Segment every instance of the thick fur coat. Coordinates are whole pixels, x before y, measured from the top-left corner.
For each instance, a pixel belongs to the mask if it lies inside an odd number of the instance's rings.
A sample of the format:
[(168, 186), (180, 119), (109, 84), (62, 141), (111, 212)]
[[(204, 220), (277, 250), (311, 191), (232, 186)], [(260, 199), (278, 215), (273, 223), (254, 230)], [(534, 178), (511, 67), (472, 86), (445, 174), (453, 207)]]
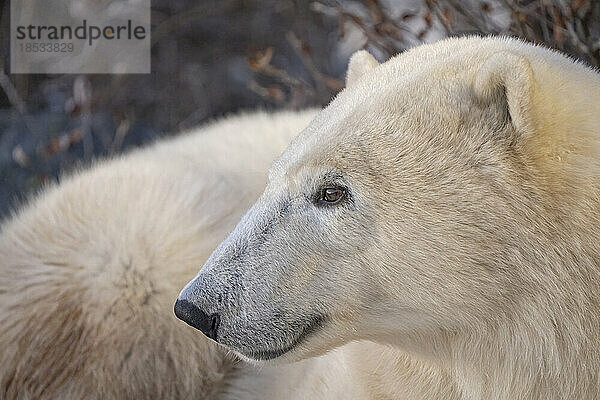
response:
[[(462, 399), (600, 399), (600, 128), (600, 74), (556, 52), (509, 38), (452, 38), (412, 49), (380, 65), (364, 51), (352, 58), (346, 88), (324, 109), (273, 164), (265, 192), (179, 295), (179, 304), (194, 307), (217, 322), (210, 333), (215, 340), (246, 359), (278, 364), (316, 356), (353, 340), (365, 339), (396, 346), (450, 377)], [(205, 331), (202, 321), (182, 315), (187, 322)]]
[(229, 381), (228, 375), (238, 372), (230, 356), (172, 316), (172, 304), (180, 288), (198, 268), (256, 198), (264, 186), (268, 164), (313, 117), (313, 111), (272, 115), (261, 113), (234, 117), (115, 159), (100, 162), (92, 168), (71, 174), (59, 184), (46, 189), (2, 225), (0, 243), (0, 399), (214, 399)]
[(40, 193), (1, 226), (0, 243), (0, 400), (180, 399), (193, 400), (326, 400), (401, 398), (427, 399), (435, 382), (449, 400), (454, 390), (444, 375), (439, 374), (401, 352), (373, 343), (354, 343), (321, 357), (281, 367), (258, 367), (242, 362), (173, 316), (173, 302), (182, 285), (194, 274), (264, 188), (269, 164), (316, 114), (316, 110), (270, 114), (261, 112), (230, 117), (196, 130), (73, 173)]

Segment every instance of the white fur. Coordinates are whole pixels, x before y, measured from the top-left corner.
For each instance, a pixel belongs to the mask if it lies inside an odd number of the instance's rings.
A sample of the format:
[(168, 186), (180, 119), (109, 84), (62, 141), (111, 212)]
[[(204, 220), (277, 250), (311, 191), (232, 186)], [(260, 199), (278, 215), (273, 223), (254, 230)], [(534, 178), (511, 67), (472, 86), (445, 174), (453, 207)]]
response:
[(298, 113), (286, 112), (269, 115), (262, 112), (231, 117), (189, 133), (113, 159), (97, 163), (93, 168), (77, 172), (41, 193), (11, 219), (3, 223), (0, 244), (0, 399), (24, 399), (136, 399), (295, 400), (332, 399), (428, 398), (432, 381), (440, 381), (445, 399), (453, 393), (446, 376), (432, 371), (424, 373), (422, 364), (404, 354), (373, 343), (354, 343), (327, 355), (288, 366), (257, 368), (233, 357), (173, 316), (172, 306), (181, 285), (191, 277), (255, 199), (264, 186), (268, 166), (296, 133), (309, 123), (316, 111), (311, 110)]
[(353, 84), (356, 81), (362, 76), (374, 68), (378, 65), (377, 61), (371, 54), (364, 50), (360, 50), (353, 54), (349, 62), (348, 68), (346, 76), (346, 86)]
[(134, 399), (214, 398), (239, 370), (230, 357), (174, 317), (172, 307), (178, 291), (255, 199), (264, 185), (267, 167), (300, 129), (310, 121), (315, 111), (273, 114), (259, 113), (229, 118), (201, 129), (96, 165), (67, 177), (58, 185), (45, 190), (2, 226), (0, 243), (0, 399)]
[[(449, 376), (464, 399), (600, 399), (600, 161), (600, 77), (597, 72), (554, 51), (512, 39), (471, 37), (451, 39), (413, 49), (361, 74), (324, 109), (271, 167), (265, 192), (179, 296), (209, 313), (221, 315), (217, 341), (246, 358), (278, 364), (316, 356), (353, 340), (370, 339), (409, 352), (438, 373)], [(325, 187), (343, 190), (347, 197), (334, 205), (321, 202)], [(432, 381), (433, 392), (441, 387)], [(223, 295), (227, 302), (214, 301)]]

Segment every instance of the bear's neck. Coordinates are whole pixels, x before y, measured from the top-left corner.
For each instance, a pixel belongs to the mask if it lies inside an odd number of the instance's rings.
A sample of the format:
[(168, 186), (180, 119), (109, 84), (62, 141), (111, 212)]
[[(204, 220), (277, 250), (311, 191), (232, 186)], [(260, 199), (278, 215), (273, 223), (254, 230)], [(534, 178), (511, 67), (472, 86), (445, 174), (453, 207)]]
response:
[(500, 323), (495, 326), (475, 332), (454, 337), (448, 336), (447, 346), (443, 354), (439, 358), (463, 394), (464, 399), (484, 399), (488, 400), (517, 399), (537, 400), (568, 399), (600, 399), (600, 345), (595, 337), (600, 332), (600, 328), (595, 321), (581, 320), (582, 315), (576, 315), (572, 318), (554, 319), (550, 315), (541, 313), (534, 317), (534, 313), (529, 313), (518, 326), (513, 322), (509, 324)]
[(585, 295), (591, 293), (595, 284), (591, 281), (589, 285), (580, 284), (580, 291), (556, 292), (553, 304), (548, 302), (544, 296), (533, 298), (512, 314), (499, 317), (492, 325), (453, 331), (432, 331), (430, 337), (424, 337), (422, 333), (412, 338), (401, 334), (382, 340), (413, 354), (436, 368), (441, 367), (444, 372), (456, 385), (457, 392), (461, 392), (463, 400), (504, 400), (508, 399), (537, 400), (555, 400), (564, 399), (595, 400), (600, 398), (600, 319), (593, 311), (600, 309), (600, 305), (594, 303), (594, 297)]
[[(576, 218), (574, 214), (562, 221), (553, 221), (561, 229), (557, 232), (544, 232), (545, 244), (544, 251), (528, 252), (514, 267), (520, 274), (503, 307), (499, 307), (496, 314), (486, 318), (487, 326), (483, 321), (473, 322), (469, 327), (467, 322), (461, 323), (462, 328), (432, 335), (432, 340), (418, 350), (426, 352), (433, 348), (429, 358), (442, 364), (462, 391), (464, 400), (478, 399), (495, 400), (506, 399), (541, 400), (575, 399), (582, 400), (600, 399), (600, 246), (596, 238), (600, 224), (596, 216), (600, 209), (596, 202), (588, 205), (592, 212), (587, 212), (587, 219)], [(542, 242), (541, 233), (537, 237), (523, 238), (524, 243)]]

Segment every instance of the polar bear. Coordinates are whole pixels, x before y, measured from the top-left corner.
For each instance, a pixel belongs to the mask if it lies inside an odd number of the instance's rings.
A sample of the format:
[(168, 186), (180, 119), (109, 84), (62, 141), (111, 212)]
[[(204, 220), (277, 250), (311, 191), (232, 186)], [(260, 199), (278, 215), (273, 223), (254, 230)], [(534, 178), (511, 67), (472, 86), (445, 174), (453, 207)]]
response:
[(171, 311), (172, 300), (189, 276), (229, 231), (262, 190), (268, 164), (312, 118), (314, 110), (299, 113), (255, 114), (230, 118), (201, 130), (98, 165), (69, 177), (58, 186), (46, 190), (19, 213), (3, 224), (0, 241), (0, 399), (161, 398), (214, 398), (229, 375), (238, 369), (224, 352), (176, 323)]
[(397, 347), (446, 372), (464, 399), (600, 399), (600, 123), (600, 78), (599, 73), (554, 51), (510, 38), (470, 37), (450, 39), (412, 49), (380, 65), (364, 51), (351, 60), (347, 87), (324, 109), (271, 166), (266, 190), (180, 294), (174, 307), (177, 316), (245, 359), (274, 364), (314, 357), (353, 340), (367, 339)]
[[(292, 137), (310, 122), (317, 110), (299, 112), (255, 113), (230, 117), (201, 129), (110, 160), (99, 162), (90, 169), (78, 172), (46, 190), (1, 227), (0, 240), (0, 400), (24, 399), (101, 399), (298, 400), (328, 400), (398, 398), (428, 398), (431, 380), (438, 381), (441, 392), (451, 400), (455, 392), (446, 375), (425, 367), (422, 362), (402, 353), (374, 343), (353, 343), (327, 355), (288, 366), (259, 368), (240, 362), (175, 318), (172, 312), (172, 299), (263, 190), (269, 164), (281, 153)], [(391, 378), (404, 384), (390, 387), (387, 383)]]
[(11, 219), (3, 223), (0, 239), (0, 397), (4, 399), (215, 399), (239, 368), (226, 353), (183, 327), (172, 315), (172, 298), (256, 198), (264, 186), (266, 171), (273, 159), (312, 118), (315, 110), (287, 112), (272, 115), (262, 112), (228, 118), (204, 128), (93, 166), (66, 178), (58, 185), (45, 190)]

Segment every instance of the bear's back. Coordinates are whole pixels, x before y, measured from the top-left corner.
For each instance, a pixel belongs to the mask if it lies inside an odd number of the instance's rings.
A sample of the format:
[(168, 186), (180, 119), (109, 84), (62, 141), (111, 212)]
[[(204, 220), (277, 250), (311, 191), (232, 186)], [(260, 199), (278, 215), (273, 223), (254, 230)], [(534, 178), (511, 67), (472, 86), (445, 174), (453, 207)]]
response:
[(316, 111), (272, 114), (258, 113), (231, 117), (203, 128), (108, 161), (69, 176), (59, 185), (46, 190), (3, 225), (0, 237), (0, 369), (0, 397), (8, 399), (51, 398), (188, 398), (192, 394), (202, 399), (218, 390), (224, 376), (233, 367), (221, 351), (172, 316), (172, 305), (180, 289), (199, 269), (212, 250), (224, 237), (263, 189), (269, 164), (310, 120)]

